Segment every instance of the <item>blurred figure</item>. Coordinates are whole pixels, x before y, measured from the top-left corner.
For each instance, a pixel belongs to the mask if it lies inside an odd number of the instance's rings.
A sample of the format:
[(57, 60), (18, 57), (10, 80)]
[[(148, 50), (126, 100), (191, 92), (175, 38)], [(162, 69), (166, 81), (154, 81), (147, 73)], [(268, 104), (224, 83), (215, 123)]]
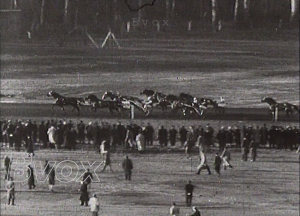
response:
[(201, 214), (199, 210), (194, 206), (192, 209), (193, 210), (193, 214), (189, 215), (186, 216), (201, 216)]
[(87, 185), (86, 183), (82, 181), (81, 184), (81, 188), (79, 190), (81, 193), (79, 200), (81, 201), (80, 205), (83, 206), (85, 203), (85, 206), (88, 206), (89, 197)]
[(10, 176), (11, 166), (12, 162), (10, 158), (7, 156), (6, 155), (4, 161), (5, 171), (5, 175), (4, 179), (7, 179), (8, 180)]
[(164, 126), (160, 126), (159, 130), (158, 131), (158, 140), (161, 147), (169, 145), (168, 144), (168, 133), (166, 129), (165, 130)]
[(85, 123), (84, 125), (83, 121), (80, 121), (79, 125), (78, 123), (77, 126), (77, 132), (79, 144), (84, 144), (85, 142)]
[(183, 147), (187, 139), (187, 134), (188, 132), (184, 126), (182, 126), (179, 131), (179, 136), (181, 137), (179, 137), (181, 144), (182, 148)]
[(13, 179), (13, 177), (9, 177), (8, 182), (6, 183), (7, 199), (7, 205), (16, 205), (14, 204), (15, 196), (15, 185)]
[(28, 166), (27, 173), (28, 183), (29, 189), (35, 189), (36, 186), (35, 185), (34, 171), (32, 167), (29, 165)]
[(178, 132), (177, 131), (173, 125), (169, 131), (169, 138), (171, 146), (175, 146), (176, 144), (176, 137)]
[(229, 151), (227, 146), (225, 146), (223, 151), (220, 157), (223, 161), (223, 166), (225, 171), (227, 167), (232, 168), (233, 168), (231, 164), (230, 163), (231, 158), (230, 153), (230, 151)]
[(196, 174), (198, 174), (199, 175), (202, 170), (205, 169), (208, 171), (208, 175), (211, 175), (211, 172), (209, 166), (208, 166), (206, 157), (204, 153), (202, 152), (204, 151), (200, 151), (200, 162), (197, 168), (197, 170), (198, 170)]
[(187, 207), (191, 206), (192, 202), (193, 194), (194, 186), (192, 185), (190, 180), (189, 179), (188, 184), (185, 185), (185, 189), (186, 205)]
[(94, 193), (91, 199), (90, 197), (89, 203), (92, 214), (92, 216), (98, 216), (98, 213), (100, 209), (100, 205), (98, 201), (96, 193), (95, 195)]
[(93, 179), (93, 176), (89, 169), (86, 169), (86, 171), (83, 175), (83, 177), (82, 181), (85, 182), (87, 186), (89, 186), (90, 189), (91, 187), (91, 183)]
[(173, 216), (179, 216), (180, 212), (180, 208), (176, 206), (176, 204), (177, 203), (173, 202), (170, 208), (170, 215)]
[(110, 153), (108, 152), (105, 157), (105, 163), (103, 169), (102, 168), (101, 172), (104, 172), (107, 167), (109, 166), (110, 170), (110, 172), (113, 172), (111, 165)]
[(141, 129), (140, 128), (139, 133), (136, 137), (136, 141), (138, 150), (141, 154), (142, 153), (146, 150), (146, 145), (145, 138), (144, 134), (143, 134)]
[(50, 171), (49, 172), (49, 191), (53, 192), (51, 191), (53, 191), (53, 187), (55, 184), (55, 171), (54, 167), (49, 167)]
[(153, 145), (153, 143), (154, 129), (150, 123), (148, 123), (146, 127), (146, 131), (145, 136), (146, 145)]
[(126, 158), (122, 163), (122, 167), (124, 171), (125, 175), (125, 179), (127, 182), (127, 180), (131, 181), (131, 178), (133, 166), (131, 159), (128, 158), (130, 157), (126, 156)]
[(220, 177), (220, 170), (222, 162), (222, 160), (219, 154), (220, 153), (216, 153), (215, 157), (214, 166), (216, 172)]

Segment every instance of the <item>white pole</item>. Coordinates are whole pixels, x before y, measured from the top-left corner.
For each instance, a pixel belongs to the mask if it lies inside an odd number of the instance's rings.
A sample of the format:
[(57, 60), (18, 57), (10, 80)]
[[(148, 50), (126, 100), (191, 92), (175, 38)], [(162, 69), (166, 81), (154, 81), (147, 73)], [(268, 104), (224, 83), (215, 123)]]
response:
[(131, 119), (134, 119), (134, 105), (130, 105), (131, 117), (130, 115)]
[(157, 32), (161, 31), (160, 30), (160, 23), (158, 21), (157, 28)]
[(278, 108), (276, 106), (275, 111), (275, 116), (274, 119), (276, 123), (278, 119)]
[(192, 23), (192, 21), (189, 21), (188, 24), (188, 31), (191, 31)]
[(131, 32), (130, 31), (130, 22), (127, 22), (127, 33)]

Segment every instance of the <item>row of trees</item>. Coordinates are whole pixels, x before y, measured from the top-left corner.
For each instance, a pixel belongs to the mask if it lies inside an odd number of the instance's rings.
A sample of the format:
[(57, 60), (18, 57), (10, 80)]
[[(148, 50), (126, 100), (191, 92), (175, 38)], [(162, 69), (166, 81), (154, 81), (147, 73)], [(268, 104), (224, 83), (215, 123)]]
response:
[(139, 10), (134, 10), (148, 3), (152, 3), (154, 0), (1, 0), (1, 9), (21, 9), (22, 21), (22, 26), (24, 30), (36, 31), (44, 26), (50, 27), (54, 29), (62, 25), (69, 28), (79, 25), (87, 26), (92, 32), (98, 28), (108, 28), (119, 29), (120, 24), (134, 21), (142, 26), (146, 24), (143, 20), (153, 21), (155, 20), (160, 21), (167, 20), (170, 28), (175, 24), (185, 23), (188, 21), (195, 23), (200, 22), (210, 24), (215, 31), (218, 22), (221, 20), (224, 22), (235, 22), (241, 24), (246, 27), (267, 26), (271, 23), (298, 23), (299, 7), (299, 0), (183, 0), (155, 0), (153, 6), (145, 7)]

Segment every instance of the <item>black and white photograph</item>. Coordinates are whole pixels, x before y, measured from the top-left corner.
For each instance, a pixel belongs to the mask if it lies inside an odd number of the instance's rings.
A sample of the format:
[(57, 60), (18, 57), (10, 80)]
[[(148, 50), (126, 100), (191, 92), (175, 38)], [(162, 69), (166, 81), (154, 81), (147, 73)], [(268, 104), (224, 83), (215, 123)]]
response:
[(0, 149), (0, 215), (11, 216), (219, 216), (300, 216), (300, 153), (299, 122), (300, 116), (299, 75), (299, 0), (0, 0)]

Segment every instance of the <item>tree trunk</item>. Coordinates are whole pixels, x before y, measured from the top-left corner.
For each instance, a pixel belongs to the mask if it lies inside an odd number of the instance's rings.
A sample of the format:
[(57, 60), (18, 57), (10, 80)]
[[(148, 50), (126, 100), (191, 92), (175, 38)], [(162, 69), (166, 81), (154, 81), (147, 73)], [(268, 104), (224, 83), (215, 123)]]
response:
[(217, 27), (217, 0), (212, 0), (212, 27), (214, 32), (216, 31)]
[(176, 0), (172, 0), (171, 11), (171, 16), (170, 14), (171, 18), (171, 22), (173, 22), (175, 17), (175, 10), (176, 4)]
[(244, 21), (247, 22), (249, 21), (249, 12), (250, 0), (244, 0)]
[(43, 25), (44, 21), (44, 12), (45, 0), (42, 0), (41, 5), (40, 20), (40, 24)]
[(290, 22), (293, 23), (293, 21), (294, 21), (297, 14), (298, 11), (299, 13), (299, 0), (291, 0), (291, 11), (290, 18)]
[(67, 25), (68, 25), (68, 12), (69, 4), (69, 0), (65, 0), (64, 9), (64, 24)]

